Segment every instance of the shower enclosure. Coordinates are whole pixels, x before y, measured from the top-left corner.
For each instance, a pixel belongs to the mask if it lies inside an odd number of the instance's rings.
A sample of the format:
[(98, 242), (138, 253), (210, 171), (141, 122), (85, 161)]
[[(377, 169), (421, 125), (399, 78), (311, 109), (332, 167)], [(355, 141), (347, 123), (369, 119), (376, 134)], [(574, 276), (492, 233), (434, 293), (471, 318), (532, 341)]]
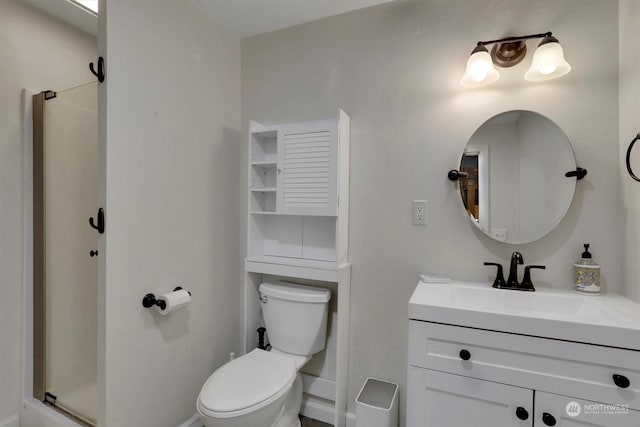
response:
[(97, 82), (58, 92), (47, 91), (33, 96), (33, 116), (34, 272), (34, 372), (33, 391), (35, 397), (83, 425), (95, 425), (97, 409), (97, 344), (96, 339), (97, 317), (97, 253), (98, 233), (89, 225), (88, 218), (95, 215), (98, 207), (97, 144)]

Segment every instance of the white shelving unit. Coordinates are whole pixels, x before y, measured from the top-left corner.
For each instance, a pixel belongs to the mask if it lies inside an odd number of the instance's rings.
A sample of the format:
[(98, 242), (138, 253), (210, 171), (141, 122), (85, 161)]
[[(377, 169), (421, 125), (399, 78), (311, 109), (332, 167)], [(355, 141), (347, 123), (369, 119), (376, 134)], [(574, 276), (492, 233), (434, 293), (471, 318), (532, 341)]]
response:
[(326, 349), (314, 357), (302, 370), (304, 393), (301, 414), (342, 427), (346, 424), (350, 291), (350, 267), (348, 259), (349, 144), (350, 122), (349, 116), (340, 110), (337, 118), (267, 126), (251, 121), (249, 129), (248, 248), (245, 263), (245, 353), (257, 347), (257, 328), (263, 325), (258, 289), (265, 280), (274, 279), (330, 288), (332, 292)]

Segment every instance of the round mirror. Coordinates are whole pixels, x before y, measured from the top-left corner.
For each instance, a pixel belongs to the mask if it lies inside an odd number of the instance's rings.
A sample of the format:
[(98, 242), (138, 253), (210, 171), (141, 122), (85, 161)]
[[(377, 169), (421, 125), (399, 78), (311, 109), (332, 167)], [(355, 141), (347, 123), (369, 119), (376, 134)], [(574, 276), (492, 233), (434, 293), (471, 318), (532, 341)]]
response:
[(540, 239), (554, 229), (564, 217), (570, 206), (575, 191), (576, 177), (566, 177), (565, 173), (576, 170), (575, 156), (567, 136), (554, 122), (535, 112), (519, 110), (500, 113), (486, 121), (474, 132), (466, 146), (460, 164), (460, 171), (468, 173), (467, 177), (459, 181), (461, 198), (471, 221), (488, 236), (496, 240), (513, 244), (527, 243)]

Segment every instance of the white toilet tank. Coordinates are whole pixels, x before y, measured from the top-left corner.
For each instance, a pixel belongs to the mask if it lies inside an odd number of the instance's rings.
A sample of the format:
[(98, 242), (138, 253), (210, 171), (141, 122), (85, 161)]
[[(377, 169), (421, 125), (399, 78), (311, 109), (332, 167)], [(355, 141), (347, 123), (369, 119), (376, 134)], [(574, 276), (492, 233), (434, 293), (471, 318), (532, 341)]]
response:
[(274, 281), (262, 283), (259, 288), (262, 301), (263, 316), (270, 343), (274, 349), (298, 355), (309, 356), (323, 350), (325, 346), (328, 310), (328, 303), (331, 297), (331, 291), (323, 288)]

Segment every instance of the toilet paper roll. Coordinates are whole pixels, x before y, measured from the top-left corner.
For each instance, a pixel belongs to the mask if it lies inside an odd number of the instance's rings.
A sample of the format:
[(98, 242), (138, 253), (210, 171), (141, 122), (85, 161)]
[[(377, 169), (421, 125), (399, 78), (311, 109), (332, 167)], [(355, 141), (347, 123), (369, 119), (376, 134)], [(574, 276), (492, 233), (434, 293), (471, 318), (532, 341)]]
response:
[(164, 309), (157, 306), (158, 311), (163, 315), (165, 315), (171, 312), (187, 305), (190, 303), (191, 297), (189, 293), (183, 289), (178, 290), (164, 294), (158, 297), (158, 301), (164, 301)]

